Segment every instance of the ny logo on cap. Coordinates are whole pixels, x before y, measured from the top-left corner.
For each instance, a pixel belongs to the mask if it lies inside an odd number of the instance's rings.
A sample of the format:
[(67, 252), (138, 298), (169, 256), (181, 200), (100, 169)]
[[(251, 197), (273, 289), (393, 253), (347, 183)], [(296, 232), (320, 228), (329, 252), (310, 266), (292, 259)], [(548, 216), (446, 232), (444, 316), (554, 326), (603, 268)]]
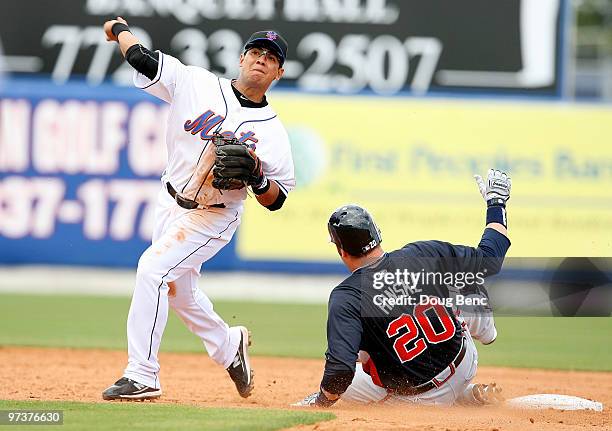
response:
[(278, 38), (278, 34), (276, 32), (272, 31), (268, 31), (266, 34), (266, 38), (272, 41)]

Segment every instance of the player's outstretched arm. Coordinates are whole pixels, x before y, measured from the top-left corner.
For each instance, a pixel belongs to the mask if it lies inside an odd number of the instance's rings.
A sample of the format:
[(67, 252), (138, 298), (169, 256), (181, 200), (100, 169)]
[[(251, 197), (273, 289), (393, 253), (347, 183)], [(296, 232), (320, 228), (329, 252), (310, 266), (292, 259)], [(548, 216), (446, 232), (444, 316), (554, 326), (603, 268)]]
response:
[(506, 204), (510, 197), (511, 185), (511, 179), (506, 173), (499, 170), (489, 169), (487, 176), (486, 184), (481, 175), (474, 175), (477, 184), (480, 192), (487, 205), (487, 213), (486, 228), (490, 228), (495, 230), (508, 237), (507, 227)]
[(134, 36), (130, 31), (126, 20), (121, 17), (117, 17), (116, 19), (110, 20), (105, 22), (103, 27), (107, 41), (117, 42), (124, 57), (126, 56), (126, 53), (129, 48), (140, 43), (139, 39)]
[(489, 169), (486, 182), (478, 175), (474, 176), (481, 194), (487, 205), (486, 226), (480, 242), (478, 248), (485, 258), (483, 264), (486, 269), (488, 276), (497, 274), (501, 269), (504, 258), (510, 245), (507, 229), (506, 203), (510, 197), (511, 181), (507, 174), (498, 170)]
[(330, 296), (328, 311), (327, 334), (327, 347), (325, 367), (319, 391), (291, 405), (298, 407), (331, 407), (351, 385), (355, 374), (355, 367), (349, 364), (356, 364), (359, 354), (363, 328), (360, 316), (361, 315), (360, 296), (352, 294), (350, 290), (340, 289), (333, 291)]
[(103, 27), (107, 41), (113, 41), (118, 43), (123, 56), (130, 65), (137, 71), (152, 81), (157, 74), (159, 63), (159, 53), (151, 51), (141, 45), (139, 40), (131, 33), (126, 20), (121, 17), (117, 17), (117, 19), (106, 21)]

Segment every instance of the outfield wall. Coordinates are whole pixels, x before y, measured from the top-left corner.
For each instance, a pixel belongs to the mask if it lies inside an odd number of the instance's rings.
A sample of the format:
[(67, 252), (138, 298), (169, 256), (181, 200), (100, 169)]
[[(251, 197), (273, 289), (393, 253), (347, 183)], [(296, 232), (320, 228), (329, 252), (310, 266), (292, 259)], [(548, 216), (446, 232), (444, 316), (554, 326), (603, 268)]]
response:
[[(329, 272), (342, 271), (327, 235), (326, 221), (333, 208), (354, 201), (370, 209), (383, 231), (384, 245), (391, 250), (413, 240), (442, 239), (458, 243), (477, 244), (484, 221), (484, 207), (471, 175), (493, 166), (512, 172), (513, 191), (509, 212), (513, 256), (612, 256), (612, 108), (605, 106), (582, 106), (539, 102), (442, 99), (319, 96), (273, 91), (270, 100), (288, 129), (292, 143), (298, 186), (282, 210), (271, 214), (250, 198), (237, 237), (205, 266), (218, 270), (245, 270)], [(44, 81), (7, 81), (0, 96), (0, 264), (47, 264), (133, 267), (150, 239), (155, 196), (160, 186), (158, 177), (165, 166), (164, 121), (168, 107), (136, 90), (106, 85), (91, 87), (78, 83), (56, 86)]]

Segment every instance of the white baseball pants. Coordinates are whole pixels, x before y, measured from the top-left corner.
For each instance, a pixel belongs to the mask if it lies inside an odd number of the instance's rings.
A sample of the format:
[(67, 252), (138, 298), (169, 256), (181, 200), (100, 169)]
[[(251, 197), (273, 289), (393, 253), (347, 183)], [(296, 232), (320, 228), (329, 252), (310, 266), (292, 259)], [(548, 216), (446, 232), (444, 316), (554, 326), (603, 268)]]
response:
[(439, 387), (415, 396), (390, 395), (386, 389), (374, 384), (371, 377), (363, 369), (361, 363), (357, 364), (355, 375), (351, 384), (345, 393), (341, 395), (341, 399), (349, 402), (364, 403), (383, 402), (387, 404), (398, 404), (405, 403), (444, 406), (450, 406), (457, 402), (474, 403), (471, 393), (471, 381), (476, 373), (478, 361), (478, 354), (471, 336), (465, 334), (466, 352), (464, 357), (452, 376), (448, 378), (451, 371), (448, 367), (435, 377), (438, 381), (448, 380)]
[(240, 221), (243, 206), (241, 201), (235, 207), (188, 210), (178, 206), (163, 187), (159, 195), (155, 216), (155, 226), (152, 244), (143, 254), (138, 263), (136, 282), (127, 322), (128, 352), (128, 364), (123, 376), (153, 388), (160, 389), (158, 353), (162, 337), (167, 321), (169, 306), (173, 308), (189, 329), (201, 339), (210, 357), (225, 368), (231, 364), (240, 343), (240, 329), (230, 328), (214, 310), (211, 301), (196, 285), (202, 263), (211, 258), (230, 241)]
[[(466, 324), (472, 338), (481, 342), (482, 344), (487, 345), (493, 343), (497, 337), (497, 332), (493, 312), (490, 307), (484, 307), (476, 306), (464, 309), (455, 308), (455, 315)], [(481, 298), (485, 298), (484, 294), (480, 293), (478, 294), (467, 295), (467, 297), (472, 299)]]

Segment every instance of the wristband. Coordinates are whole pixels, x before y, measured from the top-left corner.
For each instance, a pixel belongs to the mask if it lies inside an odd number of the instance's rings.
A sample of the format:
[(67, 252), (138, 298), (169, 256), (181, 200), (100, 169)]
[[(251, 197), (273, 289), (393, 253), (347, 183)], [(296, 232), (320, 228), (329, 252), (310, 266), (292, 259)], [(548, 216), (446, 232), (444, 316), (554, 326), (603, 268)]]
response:
[(496, 198), (492, 198), (488, 200), (487, 201), (487, 205), (488, 207), (495, 206), (501, 206), (505, 208), (506, 204), (506, 201), (502, 198), (498, 198), (500, 197)]
[(120, 22), (118, 22), (112, 25), (111, 31), (114, 36), (117, 37), (121, 32), (126, 31), (130, 32), (129, 26), (125, 24)]
[(502, 224), (507, 229), (507, 223), (506, 210), (504, 206), (494, 205), (487, 208), (486, 222), (487, 226), (490, 223), (497, 223)]
[(254, 194), (257, 195), (261, 195), (267, 192), (270, 188), (270, 183), (265, 175), (262, 175), (262, 180), (256, 185), (252, 185), (252, 189)]

